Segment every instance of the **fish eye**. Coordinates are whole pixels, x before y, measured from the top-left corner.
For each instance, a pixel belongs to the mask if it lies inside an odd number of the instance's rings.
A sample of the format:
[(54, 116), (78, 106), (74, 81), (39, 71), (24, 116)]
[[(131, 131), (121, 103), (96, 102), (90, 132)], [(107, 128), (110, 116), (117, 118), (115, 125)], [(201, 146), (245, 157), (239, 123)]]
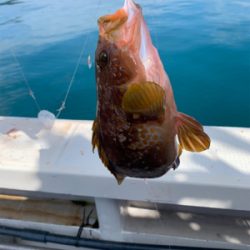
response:
[(99, 55), (99, 63), (101, 67), (103, 67), (107, 64), (109, 59), (108, 56), (107, 52), (106, 51), (102, 51)]

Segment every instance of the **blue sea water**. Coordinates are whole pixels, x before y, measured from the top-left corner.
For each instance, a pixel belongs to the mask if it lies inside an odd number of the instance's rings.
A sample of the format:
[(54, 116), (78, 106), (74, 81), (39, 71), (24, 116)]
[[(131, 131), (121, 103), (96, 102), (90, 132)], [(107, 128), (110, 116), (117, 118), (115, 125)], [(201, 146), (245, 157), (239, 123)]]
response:
[[(38, 112), (34, 101), (30, 96), (24, 81), (24, 76), (30, 85), (41, 108), (55, 113), (62, 103), (82, 49), (83, 53), (73, 84), (66, 103), (66, 109), (62, 111), (61, 118), (78, 119), (94, 119), (96, 107), (96, 91), (94, 67), (89, 69), (87, 59), (89, 54), (93, 61), (98, 35), (96, 20), (99, 16), (112, 12), (122, 6), (124, 0), (52, 0), (0, 0), (0, 116), (23, 116), (36, 117)], [(205, 125), (239, 126), (250, 127), (250, 0), (211, 0), (207, 1), (199, 0), (137, 0), (141, 5), (155, 45), (158, 49), (165, 68), (171, 80), (178, 109), (195, 117)]]

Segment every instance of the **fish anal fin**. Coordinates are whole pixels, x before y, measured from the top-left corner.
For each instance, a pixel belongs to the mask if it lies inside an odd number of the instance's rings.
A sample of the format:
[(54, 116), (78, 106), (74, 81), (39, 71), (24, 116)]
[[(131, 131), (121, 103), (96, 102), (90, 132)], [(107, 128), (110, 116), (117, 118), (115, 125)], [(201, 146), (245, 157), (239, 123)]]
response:
[(205, 133), (201, 124), (193, 118), (187, 115), (179, 112), (176, 118), (176, 126), (178, 138), (180, 144), (180, 148), (193, 152), (201, 152), (209, 148), (210, 146), (210, 140), (209, 136)]
[(165, 92), (163, 88), (157, 84), (153, 82), (143, 82), (139, 83), (132, 83), (132, 84), (128, 86), (128, 88), (125, 93), (122, 100), (122, 107), (125, 112), (133, 114), (146, 115), (157, 115), (163, 113), (165, 109)]
[(119, 185), (121, 185), (125, 178), (123, 175), (115, 174), (113, 172), (114, 177), (115, 177), (118, 184)]

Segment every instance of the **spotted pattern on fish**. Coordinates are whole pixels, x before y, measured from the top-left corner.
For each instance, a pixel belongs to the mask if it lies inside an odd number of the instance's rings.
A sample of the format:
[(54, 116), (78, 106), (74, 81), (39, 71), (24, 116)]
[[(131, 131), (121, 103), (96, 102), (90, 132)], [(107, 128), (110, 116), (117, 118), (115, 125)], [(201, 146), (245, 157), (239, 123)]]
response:
[(110, 64), (112, 80), (116, 82), (117, 85), (125, 84), (129, 79), (129, 74), (126, 70), (125, 67), (121, 66), (120, 61), (119, 63), (118, 58), (114, 57), (113, 59), (112, 57)]
[(149, 147), (153, 147), (157, 145), (159, 149), (159, 145), (164, 142), (162, 138), (161, 137), (162, 133), (164, 132), (162, 128), (156, 125), (140, 124), (136, 126), (136, 130), (137, 132), (135, 136), (136, 138), (136, 140), (132, 140), (134, 141), (128, 145), (129, 148), (133, 150), (149, 148)]

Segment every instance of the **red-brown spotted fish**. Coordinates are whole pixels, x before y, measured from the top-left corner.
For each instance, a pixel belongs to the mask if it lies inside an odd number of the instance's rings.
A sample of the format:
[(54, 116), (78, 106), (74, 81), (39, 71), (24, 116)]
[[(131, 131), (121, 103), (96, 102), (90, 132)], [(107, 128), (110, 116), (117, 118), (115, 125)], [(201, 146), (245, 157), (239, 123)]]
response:
[[(210, 139), (204, 131), (201, 124), (191, 117), (177, 111), (172, 89), (169, 79), (165, 71), (157, 51), (153, 44), (140, 7), (131, 0), (125, 0), (124, 6), (113, 14), (100, 17), (98, 21), (99, 29), (99, 39), (96, 51), (96, 75), (98, 98), (97, 117), (93, 125), (93, 135), (92, 139), (93, 149), (97, 147), (101, 159), (104, 164), (116, 178), (119, 185), (126, 176), (141, 178), (153, 178), (161, 176), (172, 168), (176, 168), (179, 164), (179, 157), (183, 149), (194, 152), (200, 152), (209, 148), (210, 144)], [(177, 134), (179, 145), (175, 142)]]

